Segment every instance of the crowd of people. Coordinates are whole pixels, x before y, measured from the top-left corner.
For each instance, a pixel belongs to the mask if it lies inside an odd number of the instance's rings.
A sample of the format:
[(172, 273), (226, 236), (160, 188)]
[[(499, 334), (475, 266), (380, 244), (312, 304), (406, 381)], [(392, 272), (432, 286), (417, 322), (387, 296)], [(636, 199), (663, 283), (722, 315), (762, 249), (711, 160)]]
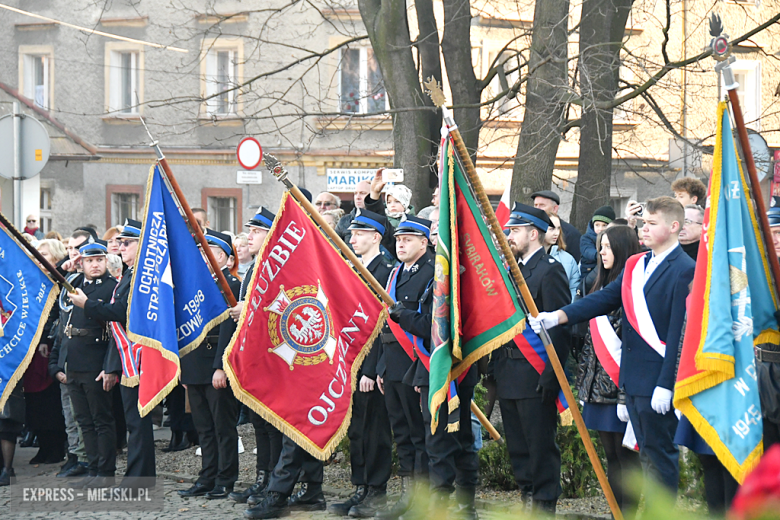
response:
[[(212, 330), (201, 345), (181, 357), (181, 383), (166, 399), (172, 435), (167, 451), (179, 451), (200, 444), (203, 464), (197, 481), (179, 495), (248, 503), (247, 518), (276, 518), (294, 510), (328, 510), (335, 515), (386, 520), (414, 517), (422, 499), (432, 507), (446, 507), (453, 491), (459, 518), (477, 518), (474, 493), (479, 481), (477, 450), (482, 438), (467, 406), (480, 379), (488, 391), (488, 418), (498, 400), (511, 463), (521, 498), (530, 510), (554, 514), (561, 491), (561, 452), (556, 443), (559, 383), (550, 365), (537, 371), (512, 340), (492, 353), (488, 363), (472, 366), (459, 385), (460, 431), (449, 434), (445, 420), (432, 432), (428, 396), (428, 371), (419, 359), (411, 360), (387, 324), (360, 368), (349, 431), (353, 496), (327, 505), (322, 489), (324, 465), (254, 412), (238, 403), (222, 366), (222, 355), (236, 328), (257, 257), (276, 215), (261, 207), (240, 235), (212, 230), (204, 209), (192, 210), (238, 302), (227, 320)], [(700, 457), (704, 470), (707, 502), (711, 512), (724, 512), (734, 495), (737, 484), (685, 419), (679, 420), (671, 404), (678, 352), (682, 339), (686, 297), (693, 274), (707, 191), (699, 180), (684, 178), (672, 184), (673, 197), (661, 197), (642, 203), (631, 202), (620, 219), (610, 205), (597, 209), (583, 234), (559, 216), (560, 195), (549, 190), (533, 193), (527, 203), (515, 202), (504, 230), (540, 314), (529, 321), (535, 330), (547, 329), (560, 359), (576, 362), (575, 383), (587, 427), (597, 432), (606, 454), (609, 481), (622, 510), (632, 512), (638, 500), (625, 486), (629, 473), (641, 470), (676, 494), (678, 482), (678, 445), (685, 445)], [(94, 226), (83, 226), (64, 238), (54, 231), (42, 236), (34, 216), (29, 216), (24, 231), (45, 258), (57, 267), (77, 290), (75, 294), (63, 292), (48, 321), (29, 368), (0, 416), (1, 486), (11, 483), (15, 442), (38, 443), (39, 451), (30, 463), (52, 464), (67, 460), (58, 475), (75, 487), (145, 487), (156, 474), (151, 415), (138, 414), (138, 358), (125, 331), (130, 284), (142, 223), (131, 219), (99, 236)], [(345, 213), (336, 194), (305, 195), (394, 299), (388, 318), (421, 340), (430, 352), (432, 296), (437, 232), (438, 189), (430, 206), (415, 213), (410, 189), (402, 185), (386, 186), (380, 170), (373, 180), (357, 184), (352, 211)], [(628, 273), (643, 275), (645, 301), (658, 336), (669, 348), (659, 353), (628, 321), (620, 287)], [(255, 483), (243, 490), (233, 488), (239, 474), (237, 424), (252, 423), (257, 447)], [(603, 363), (594, 341), (623, 344), (619, 378)], [(393, 442), (396, 448), (401, 497), (388, 504)], [(765, 444), (777, 442), (778, 417), (765, 417)], [(128, 461), (123, 481), (115, 483), (116, 454), (126, 448)], [(775, 247), (780, 255), (780, 209), (769, 210)], [(629, 418), (636, 435), (636, 446), (623, 446)], [(627, 268), (645, 250), (643, 271)], [(602, 327), (576, 326), (595, 317)]]

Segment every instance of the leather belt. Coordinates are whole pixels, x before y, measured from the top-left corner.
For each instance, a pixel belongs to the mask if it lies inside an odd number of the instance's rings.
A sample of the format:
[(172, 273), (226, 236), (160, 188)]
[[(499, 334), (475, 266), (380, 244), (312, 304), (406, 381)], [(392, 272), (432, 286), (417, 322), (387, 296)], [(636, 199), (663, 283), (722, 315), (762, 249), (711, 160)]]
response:
[(65, 326), (65, 335), (71, 339), (75, 337), (105, 337), (105, 329), (81, 329), (73, 327), (70, 325)]
[(757, 361), (771, 363), (780, 363), (780, 352), (776, 351), (762, 349), (755, 346), (755, 357)]
[(399, 343), (397, 339), (393, 333), (391, 332), (382, 332), (381, 335), (381, 342), (387, 345), (395, 343)]

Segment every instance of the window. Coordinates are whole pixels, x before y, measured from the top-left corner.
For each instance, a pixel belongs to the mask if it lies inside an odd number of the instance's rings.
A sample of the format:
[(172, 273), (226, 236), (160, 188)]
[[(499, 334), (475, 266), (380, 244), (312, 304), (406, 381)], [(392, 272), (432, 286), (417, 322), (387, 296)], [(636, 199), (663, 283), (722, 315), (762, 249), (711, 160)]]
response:
[(118, 225), (123, 225), (126, 218), (140, 220), (141, 210), (142, 204), (143, 186), (139, 185), (106, 185), (106, 229)]
[(211, 49), (206, 56), (206, 94), (209, 98), (207, 104), (209, 114), (224, 115), (233, 115), (237, 113), (237, 96), (238, 90), (234, 88), (238, 85), (238, 50), (229, 50)]
[(122, 114), (137, 114), (140, 96), (139, 91), (139, 52), (131, 52), (111, 51), (110, 58), (110, 111)]
[[(617, 124), (631, 122), (634, 118), (635, 110), (634, 99), (631, 99), (614, 108), (613, 113), (613, 123)], [(635, 75), (634, 71), (626, 66), (622, 66), (619, 71), (619, 77), (617, 97), (620, 97), (628, 92), (632, 88), (626, 86), (626, 83), (633, 84), (635, 80)]]
[(19, 46), (19, 91), (27, 98), (33, 101), (35, 105), (44, 110), (50, 110), (52, 106), (53, 85), (53, 48), (49, 46)]
[(202, 207), (206, 209), (208, 222), (210, 228), (221, 232), (228, 231), (235, 234), (240, 228), (239, 221), (242, 217), (241, 213), (242, 203), (242, 190), (239, 188), (205, 188), (201, 190), (201, 199)]
[(39, 228), (45, 234), (52, 230), (52, 189), (47, 187), (41, 187), (40, 192)]
[[(734, 74), (735, 81), (738, 83), (737, 92), (741, 108), (746, 126), (760, 132), (761, 96), (761, 85), (760, 62), (757, 61), (739, 60), (730, 66)], [(726, 93), (723, 81), (723, 77), (721, 75), (721, 81), (722, 93)]]
[[(521, 65), (521, 59), (515, 51), (506, 51), (501, 54), (498, 60), (496, 60), (497, 53), (494, 51), (488, 53), (488, 67), (496, 61), (497, 72), (486, 93), (487, 99), (492, 99), (500, 93), (505, 92), (515, 85), (520, 78), (519, 70)], [(496, 105), (498, 112), (498, 116), (505, 118), (520, 118), (520, 112), (514, 109), (520, 108), (519, 93), (517, 93), (514, 98), (510, 99), (505, 95), (500, 99), (496, 101)]]
[(383, 83), (383, 78), (372, 49), (367, 48), (341, 50), (340, 55), (339, 69), (340, 85), (339, 91), (340, 107), (342, 112), (371, 114), (386, 111), (389, 106), (388, 98)]

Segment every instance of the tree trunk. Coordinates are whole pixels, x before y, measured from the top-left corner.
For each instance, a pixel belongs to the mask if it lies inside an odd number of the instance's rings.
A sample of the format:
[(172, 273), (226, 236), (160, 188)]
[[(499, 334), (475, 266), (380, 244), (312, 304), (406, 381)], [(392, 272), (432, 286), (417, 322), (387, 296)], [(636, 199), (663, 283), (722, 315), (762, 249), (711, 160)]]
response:
[(527, 83), (525, 110), (513, 170), (511, 193), (512, 200), (528, 203), (528, 194), (538, 190), (550, 189), (555, 161), (561, 137), (560, 130), (565, 114), (568, 81), (567, 76), (567, 53), (568, 35), (567, 31), (569, 0), (536, 0), (529, 66), (530, 76)]
[(608, 103), (617, 96), (620, 65), (620, 50), (627, 20), (633, 0), (584, 0), (580, 30), (579, 84), (583, 103), (580, 132), (579, 165), (570, 222), (580, 230), (584, 230), (596, 209), (609, 203), (612, 160), (613, 109), (597, 109), (594, 105), (598, 103)]
[(413, 110), (431, 106), (422, 90), (412, 53), (412, 47), (407, 18), (407, 8), (405, 0), (358, 0), (359, 9), (383, 77), (391, 108), (400, 111), (393, 114), (394, 166), (404, 168), (404, 182), (413, 192), (413, 202), (418, 209), (428, 205), (432, 191), (429, 166), (437, 148), (429, 133), (432, 127), (431, 118), (437, 117), (434, 110)]
[[(432, 0), (415, 0), (415, 8), (419, 32), (416, 45), (418, 52), (418, 64), (419, 72), (418, 77), (426, 81), (432, 76), (438, 83), (442, 83), (442, 69), (439, 36)], [(441, 123), (441, 117), (438, 112), (434, 117), (429, 118), (430, 123), (427, 137), (431, 139), (431, 145), (432, 155), (429, 162), (430, 180), (429, 187), (433, 188), (437, 187), (436, 176), (436, 154), (439, 141), (438, 137), (440, 133)], [(425, 94), (424, 99), (426, 105), (434, 107), (432, 100)]]
[(455, 108), (454, 118), (475, 165), (476, 161), (481, 121), (479, 105), (481, 92), (474, 71), (470, 34), (471, 20), (470, 4), (469, 0), (443, 0), (444, 14), (444, 29), (441, 47), (449, 80), (453, 105), (473, 105), (473, 108)]

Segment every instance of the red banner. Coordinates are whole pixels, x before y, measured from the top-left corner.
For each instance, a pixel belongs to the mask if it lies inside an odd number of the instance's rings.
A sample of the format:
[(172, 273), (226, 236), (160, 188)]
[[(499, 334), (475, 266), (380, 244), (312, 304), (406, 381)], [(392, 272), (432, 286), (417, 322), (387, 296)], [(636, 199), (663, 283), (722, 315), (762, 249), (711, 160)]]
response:
[(357, 371), (387, 317), (384, 305), (356, 273), (292, 196), (286, 192), (279, 212), (257, 259), (237, 331), (225, 352), (224, 365), (236, 396), (311, 454), (323, 460), (329, 457), (347, 431), (351, 417), (351, 405)]

